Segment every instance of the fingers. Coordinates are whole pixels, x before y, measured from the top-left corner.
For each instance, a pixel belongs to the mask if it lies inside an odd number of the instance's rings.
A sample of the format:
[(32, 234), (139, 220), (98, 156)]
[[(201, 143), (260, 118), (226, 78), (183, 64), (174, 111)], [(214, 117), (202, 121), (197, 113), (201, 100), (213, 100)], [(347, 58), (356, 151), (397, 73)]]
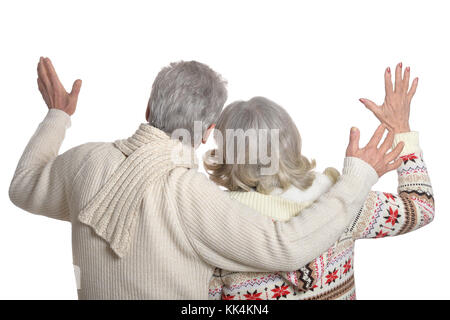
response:
[(398, 157), (402, 151), (404, 147), (404, 143), (402, 142), (400, 142), (390, 153), (386, 154), (385, 159), (387, 164), (388, 163), (389, 163)]
[(399, 92), (402, 88), (402, 64), (401, 61), (398, 65), (397, 63), (395, 74), (395, 85), (394, 92)]
[(43, 83), (42, 83), (41, 79), (37, 78), (37, 80), (38, 88), (42, 95), (46, 94), (45, 88)]
[(44, 58), (44, 63), (46, 68), (47, 74), (54, 88), (59, 87), (63, 87), (58, 77), (54, 67), (50, 59), (48, 58)]
[(388, 67), (385, 72), (385, 90), (386, 96), (387, 96), (393, 93), (393, 87), (391, 75), (391, 71), (389, 67)]
[(410, 68), (409, 66), (405, 68), (404, 75), (403, 79), (402, 92), (406, 93), (407, 92), (409, 87), (410, 73)]
[(379, 111), (379, 106), (372, 101), (367, 99), (362, 98), (358, 100), (364, 104), (366, 108), (373, 112), (376, 116), (377, 115)]
[(347, 149), (347, 153), (354, 154), (358, 151), (359, 147), (360, 132), (359, 131), (356, 127), (352, 127), (350, 131), (350, 133), (349, 144)]
[(383, 136), (385, 129), (386, 129), (384, 125), (382, 124), (380, 124), (376, 130), (372, 137), (367, 145), (367, 147), (377, 147), (380, 141)]
[(48, 76), (46, 68), (44, 64), (44, 59), (42, 56), (38, 64), (38, 76), (42, 83), (46, 88), (48, 90), (52, 88), (50, 80)]
[(40, 79), (38, 77), (37, 82), (39, 90), (40, 91), (43, 98), (46, 104), (49, 106), (51, 105), (51, 102), (46, 89), (44, 85)]
[(399, 168), (402, 163), (402, 159), (398, 158), (400, 159), (398, 159), (392, 163), (387, 165), (386, 168), (386, 172), (384, 173), (387, 173), (388, 172), (396, 169)]
[(395, 135), (392, 130), (390, 130), (387, 136), (380, 147), (380, 151), (384, 154), (390, 149), (394, 140), (394, 137)]
[(82, 80), (78, 79), (73, 84), (72, 89), (70, 93), (70, 95), (76, 98), (77, 98), (81, 88), (82, 82)]
[(416, 91), (418, 84), (418, 80), (420, 79), (416, 78), (415, 78), (412, 83), (411, 87), (408, 93), (407, 92), (407, 97), (409, 101), (411, 101)]

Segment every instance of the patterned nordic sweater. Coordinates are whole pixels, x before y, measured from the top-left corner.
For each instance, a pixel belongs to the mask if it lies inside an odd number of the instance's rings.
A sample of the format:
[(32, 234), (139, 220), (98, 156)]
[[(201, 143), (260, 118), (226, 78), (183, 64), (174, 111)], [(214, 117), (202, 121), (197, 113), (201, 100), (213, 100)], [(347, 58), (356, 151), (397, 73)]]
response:
[[(324, 253), (299, 270), (288, 272), (254, 273), (240, 273), (216, 269), (210, 284), (209, 299), (244, 300), (278, 299), (307, 300), (355, 299), (354, 268), (354, 261), (353, 256), (355, 240), (359, 239), (380, 238), (398, 235), (413, 231), (431, 222), (434, 216), (434, 202), (432, 189), (427, 171), (418, 142), (418, 132), (397, 134), (395, 144), (401, 141), (405, 141), (405, 147), (401, 155), (403, 162), (398, 169), (398, 194), (371, 191), (367, 199), (354, 220), (336, 243)], [(264, 195), (254, 192), (236, 192), (232, 196), (250, 206), (259, 207), (260, 212), (264, 214), (263, 208), (270, 204), (279, 206), (281, 214), (271, 217), (275, 220), (285, 220), (298, 214), (303, 209), (312, 203), (307, 201), (295, 203), (285, 198)], [(332, 184), (323, 184), (328, 188)], [(321, 194), (316, 194), (312, 196), (316, 198)]]

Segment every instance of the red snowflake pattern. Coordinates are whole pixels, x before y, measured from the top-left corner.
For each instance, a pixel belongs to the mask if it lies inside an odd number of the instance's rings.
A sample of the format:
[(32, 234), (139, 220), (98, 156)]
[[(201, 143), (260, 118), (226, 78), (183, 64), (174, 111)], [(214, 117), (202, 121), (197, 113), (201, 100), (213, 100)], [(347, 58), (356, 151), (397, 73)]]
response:
[(348, 259), (345, 263), (343, 267), (344, 267), (344, 269), (343, 273), (346, 274), (351, 268), (351, 259), (352, 258)]
[(405, 164), (409, 161), (415, 162), (415, 159), (418, 159), (417, 156), (416, 157), (414, 153), (409, 154), (404, 156), (399, 157), (403, 160), (404, 164)]
[(397, 222), (398, 224), (398, 218), (402, 216), (398, 214), (398, 209), (393, 210), (392, 207), (389, 207), (388, 214), (389, 212), (389, 216), (384, 217), (386, 220), (387, 225), (389, 222), (393, 227)]
[(337, 276), (338, 270), (336, 268), (332, 271), (329, 271), (329, 273), (330, 274), (326, 275), (326, 284), (330, 285), (330, 284), (335, 282), (335, 280), (339, 277)]
[(244, 294), (244, 296), (246, 299), (247, 300), (263, 300), (259, 297), (263, 294), (261, 293), (263, 292), (257, 293), (257, 290), (256, 290), (252, 293), (251, 293), (247, 291), (247, 294)]
[(230, 294), (225, 295), (224, 293), (222, 296), (222, 300), (233, 300), (235, 296), (231, 296)]
[(388, 236), (388, 232), (383, 233), (383, 232), (381, 229), (378, 233), (377, 231), (376, 234), (375, 238), (383, 238), (387, 236)]
[(275, 288), (271, 290), (274, 294), (272, 297), (272, 299), (277, 298), (275, 299), (279, 300), (281, 296), (282, 297), (286, 298), (287, 295), (290, 294), (290, 291), (286, 290), (288, 289), (288, 287), (284, 282), (282, 286), (275, 285)]
[(384, 193), (383, 191), (384, 196), (389, 200), (395, 201), (395, 196), (390, 193)]

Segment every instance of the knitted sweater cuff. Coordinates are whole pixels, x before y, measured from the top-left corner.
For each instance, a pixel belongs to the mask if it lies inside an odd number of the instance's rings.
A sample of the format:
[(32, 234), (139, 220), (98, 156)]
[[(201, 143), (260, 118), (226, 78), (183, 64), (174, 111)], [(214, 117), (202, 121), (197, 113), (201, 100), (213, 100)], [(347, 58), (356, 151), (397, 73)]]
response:
[(411, 131), (411, 132), (400, 133), (395, 135), (394, 140), (392, 147), (393, 150), (397, 145), (401, 141), (405, 143), (404, 147), (400, 155), (401, 156), (407, 155), (413, 153), (420, 153), (421, 151), (419, 144), (419, 133), (415, 131)]
[(71, 119), (69, 115), (65, 112), (61, 110), (57, 109), (49, 109), (49, 110), (43, 122), (43, 124), (53, 126), (64, 126), (65, 129), (68, 129), (71, 125)]
[(355, 182), (359, 182), (363, 181), (364, 185), (369, 188), (375, 184), (378, 180), (378, 175), (374, 168), (364, 161), (358, 158), (352, 157), (345, 157), (344, 162), (343, 175), (346, 175), (355, 179)]

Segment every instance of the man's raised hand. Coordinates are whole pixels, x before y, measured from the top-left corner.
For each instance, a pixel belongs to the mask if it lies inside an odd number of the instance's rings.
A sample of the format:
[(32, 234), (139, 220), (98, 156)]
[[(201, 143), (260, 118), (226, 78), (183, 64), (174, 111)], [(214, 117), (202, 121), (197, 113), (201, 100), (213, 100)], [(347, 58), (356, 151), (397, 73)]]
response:
[(37, 67), (38, 77), (37, 81), (39, 90), (41, 93), (43, 98), (49, 109), (58, 109), (63, 111), (70, 115), (71, 115), (75, 112), (82, 81), (78, 79), (74, 82), (70, 93), (67, 92), (60, 81), (50, 59), (41, 57)]

